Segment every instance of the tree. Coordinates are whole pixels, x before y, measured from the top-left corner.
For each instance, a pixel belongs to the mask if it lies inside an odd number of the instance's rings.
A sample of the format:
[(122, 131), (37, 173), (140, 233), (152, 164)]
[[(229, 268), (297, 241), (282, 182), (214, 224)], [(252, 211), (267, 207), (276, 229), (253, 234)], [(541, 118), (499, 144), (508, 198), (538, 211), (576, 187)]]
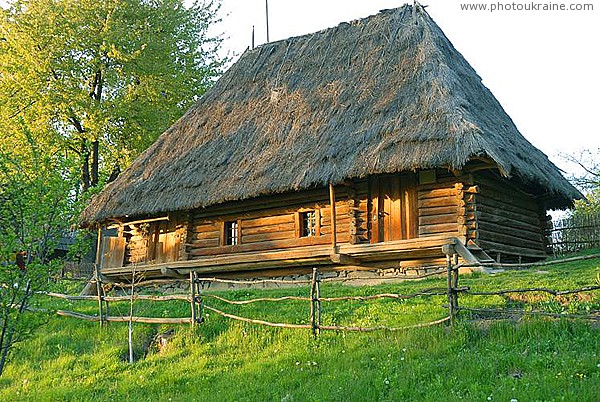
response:
[(183, 0), (11, 0), (0, 16), (0, 97), (3, 101), (0, 117), (4, 122), (4, 131), (9, 139), (20, 129), (16, 122), (21, 119), (48, 153), (65, 152), (76, 157), (79, 166), (81, 189), (85, 191), (97, 185), (104, 179), (112, 178), (188, 109), (204, 92), (219, 73), (224, 61), (217, 56), (220, 39), (209, 35), (208, 28), (215, 23), (219, 5), (212, 1), (194, 2), (186, 8)]
[(6, 150), (4, 146), (0, 146), (0, 376), (14, 344), (25, 339), (40, 322), (40, 316), (29, 313), (29, 305), (35, 292), (43, 290), (48, 283), (48, 277), (57, 263), (50, 260), (56, 242), (71, 223), (70, 218), (76, 205), (72, 198), (72, 169), (62, 157), (51, 157), (43, 153), (25, 126), (21, 127), (28, 146), (18, 154)]
[(572, 213), (574, 215), (587, 215), (600, 213), (600, 162), (598, 156), (600, 153), (600, 149), (595, 153), (590, 150), (586, 150), (580, 151), (577, 155), (563, 154), (562, 156), (564, 160), (577, 166), (580, 173), (579, 175), (573, 175), (570, 179), (571, 182), (585, 192), (586, 199), (576, 201), (575, 208)]

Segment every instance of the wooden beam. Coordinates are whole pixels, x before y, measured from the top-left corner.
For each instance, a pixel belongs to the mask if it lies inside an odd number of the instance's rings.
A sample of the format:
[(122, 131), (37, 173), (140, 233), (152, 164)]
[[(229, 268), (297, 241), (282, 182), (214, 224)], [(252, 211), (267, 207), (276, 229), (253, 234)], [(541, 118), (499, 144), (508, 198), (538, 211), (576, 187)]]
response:
[(155, 218), (139, 220), (127, 222), (122, 222), (118, 224), (114, 224), (110, 226), (107, 227), (107, 229), (112, 229), (130, 225), (134, 225), (138, 224), (155, 222), (160, 221), (168, 221), (170, 217), (167, 216), (163, 217)]
[(330, 257), (332, 262), (336, 264), (347, 265), (360, 266), (362, 262), (361, 261), (360, 259), (352, 257), (346, 254), (334, 253), (332, 253)]
[(182, 275), (180, 274), (175, 270), (165, 267), (161, 267), (161, 269), (160, 270), (162, 275), (166, 277), (178, 278), (182, 278)]

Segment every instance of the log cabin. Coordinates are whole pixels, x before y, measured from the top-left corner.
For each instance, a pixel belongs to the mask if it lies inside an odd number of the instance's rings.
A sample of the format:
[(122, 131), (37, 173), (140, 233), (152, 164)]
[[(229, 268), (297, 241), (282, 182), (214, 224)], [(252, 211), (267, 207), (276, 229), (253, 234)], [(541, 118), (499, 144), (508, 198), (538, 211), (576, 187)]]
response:
[(101, 273), (108, 277), (127, 277), (133, 266), (151, 276), (183, 276), (194, 270), (201, 275), (278, 276), (309, 272), (314, 266), (327, 270), (362, 269), (401, 272), (444, 264), (443, 244), (455, 244), (463, 261), (475, 262), (539, 260), (547, 255), (548, 209), (565, 209), (582, 196), (543, 153), (526, 140), (468, 62), (457, 50), (418, 2), (315, 33), (271, 43), (246, 51), (198, 102), (127, 169), (94, 198), (82, 214), (83, 226), (101, 228)]

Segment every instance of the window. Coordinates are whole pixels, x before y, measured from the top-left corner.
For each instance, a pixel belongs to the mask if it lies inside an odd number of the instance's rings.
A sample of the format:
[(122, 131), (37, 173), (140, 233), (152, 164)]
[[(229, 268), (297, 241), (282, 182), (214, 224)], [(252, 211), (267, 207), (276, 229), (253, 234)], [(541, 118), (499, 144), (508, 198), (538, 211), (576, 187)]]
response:
[(317, 236), (317, 214), (315, 210), (309, 211), (301, 212), (299, 217), (300, 217), (299, 221), (300, 225), (300, 237), (306, 237)]
[(239, 221), (230, 221), (225, 223), (224, 228), (224, 245), (235, 245), (239, 244)]

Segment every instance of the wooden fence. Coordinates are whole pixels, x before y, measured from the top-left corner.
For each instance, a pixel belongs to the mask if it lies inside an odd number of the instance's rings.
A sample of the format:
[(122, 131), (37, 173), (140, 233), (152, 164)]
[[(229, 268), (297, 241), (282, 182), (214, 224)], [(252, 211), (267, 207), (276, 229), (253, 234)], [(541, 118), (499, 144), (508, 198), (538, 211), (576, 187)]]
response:
[(59, 279), (89, 279), (93, 275), (95, 267), (95, 263), (78, 262), (74, 262), (66, 261), (61, 270)]
[(588, 249), (600, 247), (600, 214), (588, 213), (590, 214), (578, 214), (562, 219), (552, 221), (552, 228), (549, 229), (550, 233), (550, 243), (554, 255), (562, 255)]
[[(458, 263), (458, 257), (453, 251), (451, 246), (446, 246), (447, 266), (426, 274), (413, 276), (407, 279), (421, 279), (433, 276), (446, 276), (445, 286), (429, 288), (412, 294), (384, 293), (366, 296), (324, 297), (321, 293), (321, 284), (354, 280), (370, 280), (374, 277), (330, 278), (321, 278), (317, 269), (313, 269), (311, 280), (279, 280), (273, 279), (249, 281), (214, 278), (200, 278), (193, 272), (187, 280), (168, 280), (134, 281), (130, 283), (112, 284), (130, 290), (130, 294), (123, 296), (108, 296), (103, 294), (99, 276), (95, 274), (98, 296), (70, 296), (53, 292), (46, 295), (69, 300), (96, 300), (98, 305), (98, 315), (88, 315), (70, 311), (58, 310), (58, 315), (99, 322), (101, 326), (106, 322), (133, 322), (163, 324), (189, 324), (193, 326), (202, 322), (203, 311), (207, 310), (229, 319), (260, 325), (279, 328), (308, 329), (316, 336), (320, 331), (370, 332), (379, 330), (396, 331), (435, 325), (447, 322), (453, 325), (459, 312), (464, 311), (474, 314), (499, 315), (534, 315), (595, 320), (600, 320), (600, 316), (597, 311), (586, 315), (558, 314), (545, 311), (528, 311), (516, 309), (492, 309), (474, 308), (459, 306), (459, 297), (463, 295), (488, 296), (504, 295), (515, 293), (541, 292), (557, 296), (600, 290), (600, 284), (569, 290), (557, 290), (538, 287), (480, 292), (471, 290), (468, 286), (459, 286), (459, 270), (462, 265)], [(323, 325), (322, 320), (323, 304), (328, 302), (351, 301), (365, 301), (388, 298), (406, 300), (421, 297), (447, 296), (447, 315), (435, 320), (412, 325), (399, 327), (377, 326), (371, 327)], [(310, 302), (309, 324), (274, 322), (231, 314), (210, 305), (207, 301), (213, 299), (231, 305), (243, 305), (262, 302), (283, 302), (291, 300)], [(245, 300), (230, 300), (220, 296), (202, 292), (204, 283), (220, 283), (250, 285), (267, 284), (298, 285), (309, 286), (308, 296), (298, 296), (268, 297)], [(155, 317), (123, 316), (113, 316), (109, 314), (109, 303), (127, 301), (132, 305), (135, 300), (145, 300), (155, 302), (179, 300), (190, 304), (190, 315), (186, 317), (167, 318), (163, 317)], [(188, 294), (154, 295), (136, 294), (136, 288), (156, 285), (182, 283), (189, 285)], [(381, 277), (377, 280), (398, 279)], [(539, 266), (540, 262), (531, 265)]]

